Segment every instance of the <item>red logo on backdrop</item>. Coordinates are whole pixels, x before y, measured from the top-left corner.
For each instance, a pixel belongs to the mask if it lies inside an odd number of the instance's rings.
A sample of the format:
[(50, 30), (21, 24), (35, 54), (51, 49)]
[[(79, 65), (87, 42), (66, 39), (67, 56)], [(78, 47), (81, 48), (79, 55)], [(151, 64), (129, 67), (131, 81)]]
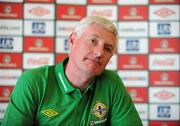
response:
[(0, 86), (0, 102), (8, 102), (10, 98), (10, 96), (14, 87), (15, 86)]
[(152, 64), (155, 66), (174, 66), (175, 62), (176, 59), (172, 58), (168, 58), (161, 60), (159, 59), (155, 59)]
[(117, 0), (88, 0), (88, 4), (117, 4)]
[(53, 52), (54, 50), (54, 43), (53, 45), (54, 38), (52, 37), (24, 37), (24, 51), (27, 52)]
[(148, 91), (147, 88), (130, 88), (128, 87), (127, 89), (129, 94), (134, 102), (137, 103), (147, 103), (148, 99), (147, 101), (148, 97), (148, 93), (147, 95)]
[(149, 126), (180, 126), (180, 122), (178, 121), (150, 121), (149, 124)]
[(3, 53), (1, 54), (0, 55), (0, 68), (21, 68), (22, 66), (22, 54), (7, 53)]
[(175, 96), (176, 95), (171, 92), (164, 90), (161, 91), (156, 93), (154, 93), (154, 96), (162, 100), (167, 100)]
[(118, 8), (119, 16), (119, 20), (147, 20), (148, 18), (148, 7), (146, 6), (121, 6)]
[(165, 72), (165, 71), (163, 72), (157, 71), (155, 72), (150, 72), (149, 76), (150, 80), (150, 85), (155, 86), (179, 86), (180, 84), (180, 79), (179, 81), (180, 73), (180, 72), (176, 71), (171, 71)]
[(1, 2), (0, 7), (0, 18), (22, 18), (22, 14), (23, 10), (22, 12), (23, 5), (21, 4), (11, 4), (13, 3), (9, 4), (6, 3), (2, 4)]
[(32, 57), (30, 57), (27, 61), (27, 65), (45, 65), (49, 63), (49, 59), (46, 57), (41, 57), (37, 59), (36, 59)]
[(53, 0), (24, 0), (27, 2), (35, 2), (48, 3), (53, 3), (55, 1)]
[(176, 13), (172, 10), (167, 8), (162, 8), (154, 12), (154, 14), (163, 18), (165, 18), (169, 16), (171, 16)]
[(150, 52), (153, 53), (179, 53), (180, 51), (180, 39), (178, 38), (151, 38), (150, 41)]
[(37, 7), (35, 8), (34, 8), (30, 10), (29, 9), (29, 13), (30, 13), (36, 16), (43, 16), (51, 12), (47, 9), (42, 7)]
[(122, 55), (118, 57), (118, 63), (119, 69), (133, 69), (137, 70), (135, 69), (140, 69), (144, 70), (147, 69), (147, 56), (143, 55)]
[(60, 63), (64, 58), (68, 57), (68, 54), (57, 54), (56, 57), (56, 64)]
[(57, 15), (57, 19), (75, 20), (79, 20), (84, 17), (86, 16), (86, 6), (76, 5), (57, 5), (57, 9), (56, 13)]
[(180, 1), (178, 0), (150, 0), (150, 4), (176, 4), (180, 3)]

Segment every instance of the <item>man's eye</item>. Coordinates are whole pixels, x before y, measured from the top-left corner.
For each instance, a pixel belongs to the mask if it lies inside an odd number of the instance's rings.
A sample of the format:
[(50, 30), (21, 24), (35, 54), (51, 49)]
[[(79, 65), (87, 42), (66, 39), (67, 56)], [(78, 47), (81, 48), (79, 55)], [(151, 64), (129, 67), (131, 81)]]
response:
[(94, 39), (90, 39), (90, 42), (93, 44), (97, 43), (96, 42), (96, 40)]
[(106, 51), (111, 53), (112, 51), (112, 49), (108, 47), (104, 49), (106, 50)]

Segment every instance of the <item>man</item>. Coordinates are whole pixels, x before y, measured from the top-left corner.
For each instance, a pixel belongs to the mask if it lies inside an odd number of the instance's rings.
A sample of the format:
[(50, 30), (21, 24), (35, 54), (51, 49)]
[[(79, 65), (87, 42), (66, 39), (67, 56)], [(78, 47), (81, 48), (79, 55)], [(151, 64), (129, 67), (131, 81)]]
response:
[(2, 123), (3, 126), (19, 126), (23, 125), (28, 126), (36, 125), (41, 126), (90, 126), (97, 125), (101, 126), (105, 125), (114, 126), (141, 126), (142, 124), (138, 114), (133, 104), (131, 99), (118, 75), (114, 72), (109, 70), (105, 70), (106, 66), (116, 49), (118, 38), (118, 34), (116, 29), (112, 22), (104, 18), (95, 16), (90, 16), (81, 20), (79, 24), (69, 38), (69, 44), (70, 50), (68, 58), (64, 59), (61, 63), (55, 66), (44, 66), (24, 72), (18, 80), (13, 92)]

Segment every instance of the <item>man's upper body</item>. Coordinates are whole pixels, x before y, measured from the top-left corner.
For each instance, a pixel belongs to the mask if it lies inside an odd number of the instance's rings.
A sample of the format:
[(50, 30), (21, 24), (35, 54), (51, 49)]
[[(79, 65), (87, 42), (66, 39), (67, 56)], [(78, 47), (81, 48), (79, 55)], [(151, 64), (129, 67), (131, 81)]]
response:
[(69, 44), (70, 50), (68, 58), (56, 66), (47, 66), (27, 71), (22, 74), (17, 83), (13, 92), (3, 120), (2, 125), (40, 125), (56, 126), (63, 125), (81, 126), (92, 125), (100, 125), (141, 126), (142, 124), (138, 114), (132, 102), (130, 97), (126, 91), (122, 82), (117, 74), (111, 71), (104, 69), (114, 53), (116, 48), (118, 37), (117, 29), (115, 27), (112, 22), (104, 18), (95, 16), (90, 16), (82, 19), (69, 38)]

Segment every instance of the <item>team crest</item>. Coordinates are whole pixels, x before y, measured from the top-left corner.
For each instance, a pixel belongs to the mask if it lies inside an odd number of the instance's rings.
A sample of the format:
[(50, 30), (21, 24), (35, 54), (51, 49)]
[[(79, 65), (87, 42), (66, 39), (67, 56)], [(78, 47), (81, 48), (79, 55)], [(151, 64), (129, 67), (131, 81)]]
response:
[(106, 114), (108, 110), (108, 106), (107, 106), (102, 103), (98, 102), (98, 104), (97, 102), (93, 108), (92, 112), (95, 116), (99, 118), (103, 118)]

